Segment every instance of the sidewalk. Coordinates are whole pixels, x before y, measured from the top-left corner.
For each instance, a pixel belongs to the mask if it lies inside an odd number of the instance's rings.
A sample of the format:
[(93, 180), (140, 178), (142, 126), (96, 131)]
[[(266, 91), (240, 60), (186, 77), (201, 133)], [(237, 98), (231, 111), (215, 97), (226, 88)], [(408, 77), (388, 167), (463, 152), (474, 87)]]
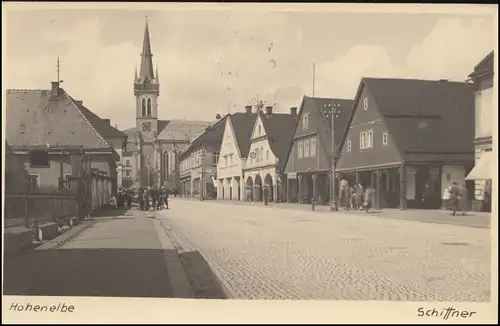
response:
[(188, 286), (182, 279), (180, 262), (173, 246), (166, 235), (159, 232), (155, 218), (149, 218), (147, 213), (133, 209), (120, 216), (97, 216), (55, 239), (45, 243), (34, 250), (5, 257), (4, 268), (4, 295), (83, 296), (132, 297), (176, 297), (179, 292), (179, 285)]
[[(329, 205), (316, 205), (314, 211), (318, 213), (341, 214), (367, 215), (380, 218), (387, 218), (407, 220), (431, 223), (437, 223), (482, 228), (490, 228), (491, 224), (491, 213), (479, 212), (468, 212), (466, 216), (462, 216), (459, 212), (456, 216), (451, 216), (451, 211), (445, 210), (424, 210), (410, 209), (406, 210), (392, 209), (386, 209), (379, 211), (372, 212), (368, 214), (364, 211), (346, 210), (340, 207), (338, 212), (329, 212)], [(212, 203), (218, 203), (231, 205), (235, 205), (259, 207), (270, 209), (285, 209), (307, 211), (312, 212), (311, 204), (285, 203), (270, 203), (266, 207), (263, 202), (252, 202), (221, 200), (206, 200), (203, 202)], [(191, 198), (178, 198), (173, 199), (175, 200), (199, 201), (199, 197)]]

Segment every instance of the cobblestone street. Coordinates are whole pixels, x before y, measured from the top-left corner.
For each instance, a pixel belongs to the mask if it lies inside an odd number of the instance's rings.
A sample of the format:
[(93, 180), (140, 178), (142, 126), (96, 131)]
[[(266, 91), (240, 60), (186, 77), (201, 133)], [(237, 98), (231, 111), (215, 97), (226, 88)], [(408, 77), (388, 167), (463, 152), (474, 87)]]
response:
[(392, 219), (383, 219), (342, 213), (318, 214), (311, 212), (253, 206), (231, 205), (214, 202), (173, 199), (170, 211), (160, 212), (161, 217), (182, 239), (184, 247), (194, 247), (202, 254), (233, 297), (239, 299), (315, 299), (370, 300), (455, 301), (488, 301), (490, 297), (490, 229), (478, 228)]

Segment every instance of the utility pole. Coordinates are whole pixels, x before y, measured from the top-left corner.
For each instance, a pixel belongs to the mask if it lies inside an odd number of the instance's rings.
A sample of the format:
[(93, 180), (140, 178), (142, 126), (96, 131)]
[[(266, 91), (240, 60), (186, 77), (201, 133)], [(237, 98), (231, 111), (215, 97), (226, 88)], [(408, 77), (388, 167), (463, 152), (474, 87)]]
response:
[(64, 180), (63, 182), (64, 175), (63, 173), (64, 159), (64, 149), (62, 149), (61, 152), (60, 172), (60, 190), (61, 194), (63, 191)]
[(312, 75), (313, 73), (312, 80), (312, 96), (314, 99), (315, 95), (315, 63), (313, 63), (313, 67), (312, 70), (313, 68)]
[(331, 189), (330, 194), (330, 211), (338, 211), (338, 207), (336, 189), (336, 170), (337, 156), (335, 142), (335, 120), (339, 113), (339, 105), (332, 100), (332, 103), (325, 106), (325, 111), (327, 111), (330, 116), (331, 120), (331, 168), (330, 179), (331, 183), (330, 188)]
[(200, 201), (203, 201), (204, 199), (204, 165), (205, 153), (205, 149), (202, 145), (201, 154), (201, 166), (200, 185)]

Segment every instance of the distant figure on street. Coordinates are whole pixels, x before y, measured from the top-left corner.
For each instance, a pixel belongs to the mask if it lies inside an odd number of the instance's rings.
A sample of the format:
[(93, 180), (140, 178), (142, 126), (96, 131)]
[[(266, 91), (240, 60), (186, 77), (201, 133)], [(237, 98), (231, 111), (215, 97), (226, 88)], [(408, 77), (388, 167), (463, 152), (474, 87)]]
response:
[(144, 210), (144, 199), (143, 201), (144, 190), (142, 186), (140, 188), (139, 186), (138, 194), (139, 208), (140, 210)]
[(468, 192), (467, 188), (463, 185), (460, 185), (459, 188), (459, 201), (458, 208), (462, 211), (462, 215), (466, 215), (467, 212), (469, 207), (469, 203)]
[(349, 197), (349, 208), (352, 209), (356, 209), (355, 196), (356, 198), (356, 185), (351, 186), (353, 187), (349, 187), (350, 196)]
[(459, 203), (460, 189), (459, 184), (458, 186), (457, 182), (453, 182), (452, 186), (450, 188), (450, 204), (453, 210), (452, 215), (455, 216), (458, 208)]
[(340, 198), (342, 201), (344, 205), (345, 209), (348, 209), (349, 203), (349, 195), (348, 190), (349, 192), (349, 186), (348, 181), (344, 178), (342, 178), (340, 182)]
[(159, 200), (159, 192), (157, 188), (155, 187), (154, 186), (151, 190), (152, 208), (153, 210), (157, 210), (158, 207), (157, 207)]
[(373, 203), (375, 195), (375, 191), (372, 185), (370, 185), (366, 190), (364, 196), (364, 203), (363, 205), (366, 211), (366, 213), (369, 213), (369, 209), (373, 207), (374, 206)]
[(130, 209), (132, 208), (132, 194), (129, 190), (128, 192), (127, 190), (126, 195), (127, 208)]
[(144, 208), (143, 206), (144, 211), (148, 211), (150, 206), (150, 191), (149, 187), (148, 187), (144, 189), (143, 196), (143, 202)]
[(362, 185), (360, 184), (362, 183), (358, 183), (356, 186), (356, 192), (355, 199), (356, 209), (361, 210), (362, 210), (363, 206), (363, 200), (364, 190)]

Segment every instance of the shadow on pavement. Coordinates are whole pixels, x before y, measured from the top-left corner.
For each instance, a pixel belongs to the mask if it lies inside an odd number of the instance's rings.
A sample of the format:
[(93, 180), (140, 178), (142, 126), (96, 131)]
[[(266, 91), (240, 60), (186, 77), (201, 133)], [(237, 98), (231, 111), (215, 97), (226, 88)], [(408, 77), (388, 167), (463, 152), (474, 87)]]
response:
[(6, 256), (4, 260), (4, 295), (65, 296), (149, 297), (158, 298), (173, 298), (172, 290), (168, 276), (166, 262), (164, 258), (164, 251), (149, 249), (53, 249), (51, 250), (36, 250), (14, 255)]
[(123, 208), (113, 209), (115, 208), (105, 208), (107, 209), (102, 209), (92, 213), (92, 217), (116, 217), (124, 215), (127, 211), (127, 209)]
[(229, 299), (221, 284), (218, 278), (212, 271), (209, 265), (203, 257), (198, 251), (192, 251), (179, 254), (183, 266), (185, 270), (190, 284), (193, 290), (194, 298), (199, 299)]

